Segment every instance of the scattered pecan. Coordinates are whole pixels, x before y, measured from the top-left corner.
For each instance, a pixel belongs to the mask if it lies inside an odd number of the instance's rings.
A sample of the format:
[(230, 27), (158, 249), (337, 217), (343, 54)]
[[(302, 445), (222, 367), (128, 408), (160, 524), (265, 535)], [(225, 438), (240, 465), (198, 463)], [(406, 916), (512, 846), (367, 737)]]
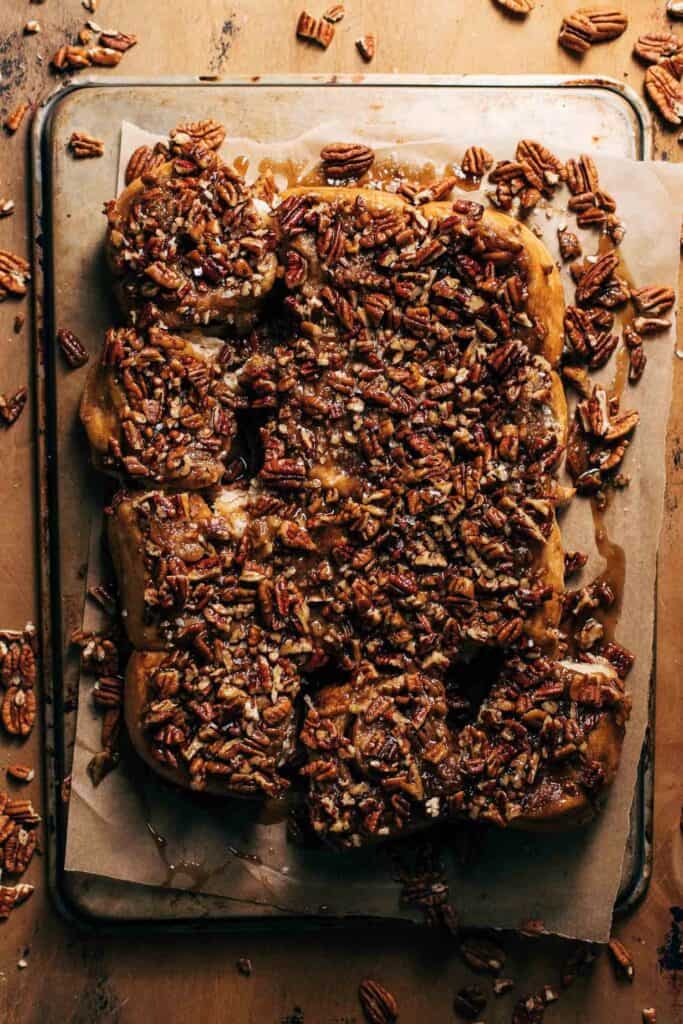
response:
[(565, 577), (570, 577), (578, 573), (585, 565), (588, 559), (588, 555), (580, 551), (566, 551), (564, 555), (565, 567)]
[(87, 50), (87, 55), (91, 64), (98, 66), (110, 67), (117, 66), (121, 61), (123, 54), (120, 50), (102, 46), (93, 46)]
[(493, 982), (493, 991), (495, 996), (499, 997), (505, 994), (515, 986), (514, 980), (510, 978), (496, 978)]
[(521, 997), (515, 1005), (512, 1016), (512, 1024), (541, 1024), (544, 1018), (545, 1004), (544, 998), (540, 994), (532, 995)]
[(4, 425), (8, 427), (14, 424), (21, 414), (26, 404), (28, 392), (26, 387), (22, 387), (13, 394), (8, 396), (0, 393), (0, 419)]
[(681, 42), (675, 34), (668, 32), (644, 34), (639, 37), (634, 47), (634, 55), (647, 64), (656, 64), (661, 58), (675, 56), (681, 52)]
[(8, 874), (22, 875), (31, 861), (37, 845), (37, 838), (35, 830), (19, 827), (6, 840), (3, 847), (4, 859), (3, 867)]
[(494, 160), (493, 156), (484, 148), (480, 146), (471, 146), (466, 149), (462, 159), (461, 168), (463, 173), (467, 176), (475, 178), (480, 178), (493, 166)]
[(334, 36), (334, 29), (332, 24), (324, 19), (317, 20), (311, 15), (304, 11), (299, 16), (296, 28), (296, 34), (300, 39), (314, 43), (325, 49), (329, 46)]
[(660, 317), (672, 307), (675, 301), (675, 292), (671, 287), (652, 285), (631, 290), (631, 296), (638, 312), (649, 317)]
[(345, 9), (343, 4), (334, 4), (327, 9), (323, 14), (324, 20), (332, 24), (338, 23), (342, 21), (345, 15)]
[(459, 990), (454, 999), (454, 1008), (457, 1014), (469, 1020), (476, 1020), (484, 1009), (487, 1001), (482, 989), (476, 985), (470, 985)]
[(154, 146), (142, 145), (131, 154), (125, 172), (125, 185), (129, 184), (134, 180), (148, 174), (152, 174), (162, 166), (169, 158), (168, 149), (164, 143), (158, 142)]
[(582, 249), (577, 235), (569, 231), (566, 225), (561, 225), (558, 229), (558, 240), (561, 258), (565, 261), (576, 259), (582, 255)]
[(119, 31), (105, 31), (100, 34), (99, 41), (100, 46), (123, 53), (134, 46), (138, 41), (138, 37), (132, 34), (126, 34)]
[(186, 122), (178, 124), (169, 134), (170, 143), (174, 152), (181, 153), (188, 144), (195, 144), (200, 142), (211, 150), (218, 150), (226, 137), (226, 128), (219, 122), (212, 119), (206, 119), (195, 122)]
[(34, 890), (34, 886), (23, 883), (13, 886), (0, 885), (0, 920), (7, 919), (14, 908), (24, 902), (30, 897)]
[(498, 5), (514, 15), (525, 16), (533, 10), (535, 6), (535, 0), (494, 0)]
[(498, 975), (502, 969), (506, 960), (505, 952), (491, 940), (482, 936), (468, 936), (460, 942), (459, 950), (463, 958), (472, 969), (478, 972)]
[(69, 367), (73, 369), (81, 367), (88, 362), (89, 356), (82, 343), (74, 333), (66, 328), (60, 328), (57, 332), (57, 341), (64, 357)]
[(9, 199), (0, 198), (0, 218), (8, 217), (13, 214), (15, 206), (14, 201)]
[(359, 143), (334, 143), (324, 146), (320, 153), (324, 174), (327, 180), (356, 180), (363, 176), (371, 167), (375, 158), (374, 151), (369, 147)]
[(677, 126), (683, 122), (683, 91), (679, 80), (661, 64), (653, 64), (646, 69), (644, 87), (647, 95), (664, 120), (669, 124)]
[(642, 1018), (643, 1024), (656, 1024), (657, 1020), (656, 1011), (654, 1008), (644, 1008), (642, 1011)]
[(608, 944), (608, 950), (610, 954), (615, 971), (619, 977), (624, 978), (629, 981), (633, 981), (635, 974), (634, 962), (632, 956), (623, 943), (619, 940), (612, 938)]
[(629, 382), (636, 383), (642, 378), (647, 361), (647, 357), (642, 345), (634, 345), (629, 348)]
[(80, 46), (63, 45), (53, 56), (51, 62), (54, 69), (58, 71), (63, 71), (69, 69), (76, 69), (88, 66), (92, 63), (90, 59), (89, 53), (86, 47)]
[(394, 996), (378, 982), (367, 977), (360, 984), (358, 994), (360, 1003), (368, 1024), (392, 1024), (398, 1017), (398, 1006)]
[(558, 38), (559, 45), (571, 52), (581, 55), (588, 51), (595, 40), (595, 34), (592, 23), (588, 17), (576, 11), (563, 19)]
[(40, 32), (41, 28), (40, 24), (37, 20), (33, 20), (33, 19), (26, 22), (24, 26), (24, 33), (28, 35), (36, 34)]
[(366, 34), (356, 40), (356, 47), (359, 53), (365, 62), (368, 63), (372, 61), (376, 52), (376, 38), (374, 34)]
[(26, 114), (30, 108), (30, 102), (24, 101), (17, 106), (6, 118), (4, 122), (4, 126), (7, 132), (11, 134), (15, 133), (22, 123)]
[(236, 962), (236, 967), (239, 973), (244, 976), (247, 977), (251, 976), (252, 972), (252, 963), (249, 958), (241, 957)]
[(7, 775), (15, 781), (28, 783), (34, 780), (35, 774), (34, 770), (28, 766), (21, 764), (13, 764), (7, 768)]
[(8, 733), (24, 737), (30, 733), (34, 725), (36, 714), (36, 700), (34, 690), (12, 685), (5, 693), (2, 704), (1, 713), (3, 725)]
[(571, 159), (567, 161), (566, 168), (567, 184), (572, 195), (576, 195), (589, 192), (596, 192), (599, 188), (599, 178), (596, 166), (591, 156), (584, 154), (577, 159)]
[(100, 157), (104, 155), (104, 143), (100, 140), (84, 132), (78, 132), (74, 131), (69, 140), (68, 145), (75, 158), (82, 159)]

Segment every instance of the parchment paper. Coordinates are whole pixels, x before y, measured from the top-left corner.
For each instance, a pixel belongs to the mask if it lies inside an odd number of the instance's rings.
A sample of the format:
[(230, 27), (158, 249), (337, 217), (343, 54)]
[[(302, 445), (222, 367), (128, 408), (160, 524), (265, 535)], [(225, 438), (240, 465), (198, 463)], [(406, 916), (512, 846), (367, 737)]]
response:
[[(269, 915), (285, 912), (420, 918), (419, 911), (399, 907), (400, 888), (384, 850), (350, 854), (301, 849), (286, 841), (285, 810), (238, 801), (203, 805), (166, 787), (131, 755), (95, 789), (86, 772), (87, 763), (100, 746), (100, 720), (91, 703), (92, 679), (81, 679), (65, 869), (139, 883), (199, 891), (236, 900), (245, 912)], [(619, 772), (603, 814), (589, 827), (569, 834), (538, 835), (490, 830), (474, 863), (464, 868), (447, 850), (446, 862), (451, 898), (465, 924), (515, 929), (531, 918), (542, 920), (547, 931), (591, 941), (607, 941), (619, 882), (639, 757), (645, 732), (653, 652), (656, 558), (665, 484), (664, 456), (675, 331), (645, 340), (648, 363), (641, 385), (625, 389), (621, 408), (638, 408), (642, 417), (622, 469), (632, 477), (630, 487), (616, 494), (604, 519), (609, 536), (626, 550), (626, 579), (617, 637), (637, 655), (627, 684), (634, 700)], [(601, 156), (597, 159), (601, 183), (616, 199), (627, 231), (621, 254), (636, 284), (665, 284), (677, 288), (683, 176), (673, 168)], [(222, 152), (227, 159), (247, 158), (249, 179), (256, 177), (261, 160), (295, 160), (303, 178), (316, 164), (321, 145), (337, 139), (358, 139), (374, 146), (379, 160), (395, 156), (400, 165), (432, 163), (437, 170), (460, 159), (463, 147), (456, 136), (453, 140), (410, 129), (401, 140), (353, 135), (341, 125), (325, 124), (299, 138), (273, 145), (242, 138), (227, 139)], [(564, 546), (592, 552), (581, 582), (592, 580), (605, 565), (596, 550), (590, 504), (578, 497), (561, 519)], [(557, 224), (574, 220), (561, 209), (546, 208), (531, 216), (551, 253), (558, 259)], [(123, 171), (132, 149), (156, 138), (124, 122), (122, 130), (118, 189), (122, 187)], [(101, 570), (100, 520), (92, 530), (89, 584), (99, 581)], [(515, 142), (478, 138), (500, 159), (512, 157)], [(596, 251), (597, 234), (579, 231), (585, 255)], [(615, 373), (614, 356), (601, 375), (608, 384)], [(96, 627), (96, 611), (85, 609), (86, 628)], [(574, 290), (566, 284), (568, 302)]]

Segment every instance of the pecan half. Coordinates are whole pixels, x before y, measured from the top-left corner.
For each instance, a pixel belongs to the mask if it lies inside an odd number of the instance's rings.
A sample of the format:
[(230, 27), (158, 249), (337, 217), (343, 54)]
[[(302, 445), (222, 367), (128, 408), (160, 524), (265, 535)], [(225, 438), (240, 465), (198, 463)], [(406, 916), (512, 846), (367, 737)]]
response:
[(623, 943), (619, 940), (612, 938), (607, 946), (617, 975), (632, 982), (636, 974), (632, 955)]
[(143, 145), (134, 150), (129, 159), (125, 173), (125, 185), (129, 184), (134, 180), (141, 177), (145, 174), (152, 174), (164, 163), (169, 159), (168, 148), (160, 142), (153, 147)]
[(126, 34), (119, 31), (105, 31), (100, 34), (99, 42), (100, 46), (123, 53), (134, 46), (138, 41), (138, 37), (133, 34)]
[(4, 696), (0, 713), (4, 727), (9, 734), (25, 737), (31, 732), (36, 718), (36, 703), (35, 692), (31, 689), (26, 689), (12, 685), (6, 692)]
[(365, 62), (368, 63), (372, 61), (376, 52), (376, 38), (374, 34), (367, 34), (356, 40), (356, 48)]
[(614, 8), (581, 8), (577, 13), (588, 19), (592, 26), (595, 42), (604, 42), (613, 40), (621, 36), (628, 26), (628, 17), (622, 10)]
[(391, 1024), (398, 1018), (398, 1007), (395, 997), (379, 983), (372, 979), (366, 978), (361, 982), (358, 992), (359, 1000), (367, 1021), (371, 1024)]
[(329, 22), (323, 19), (318, 20), (305, 11), (302, 11), (298, 19), (296, 27), (296, 33), (297, 37), (303, 40), (314, 43), (325, 49), (329, 46), (334, 36), (334, 28)]
[(75, 158), (81, 159), (94, 158), (103, 156), (104, 152), (104, 143), (100, 140), (84, 132), (73, 132), (69, 140), (68, 145)]
[(320, 153), (324, 174), (327, 180), (356, 180), (363, 176), (371, 167), (375, 158), (374, 151), (369, 147), (359, 143), (333, 143), (323, 147)]
[(562, 22), (558, 39), (558, 44), (568, 51), (581, 55), (588, 51), (595, 40), (595, 35), (592, 24), (588, 17), (576, 12), (564, 18)]
[(462, 172), (469, 177), (480, 178), (493, 166), (494, 158), (486, 149), (480, 146), (470, 146), (466, 150), (463, 156), (461, 166)]
[(33, 781), (35, 774), (34, 770), (28, 766), (21, 764), (12, 764), (7, 769), (7, 775), (15, 781), (27, 783)]
[(639, 313), (646, 314), (651, 317), (660, 317), (672, 307), (675, 301), (675, 291), (670, 287), (654, 285), (631, 290), (631, 297)]
[(558, 228), (558, 240), (561, 258), (565, 261), (576, 259), (582, 255), (582, 249), (577, 235), (571, 232), (567, 228), (565, 224)]
[(60, 328), (57, 332), (57, 341), (64, 357), (69, 367), (73, 369), (81, 367), (88, 362), (89, 356), (82, 343), (74, 333), (68, 329), (64, 328)]
[(577, 159), (571, 159), (567, 161), (566, 168), (567, 184), (572, 195), (597, 191), (599, 187), (599, 178), (596, 166), (592, 157), (584, 153)]
[(647, 64), (656, 64), (661, 58), (675, 56), (681, 52), (681, 42), (675, 34), (668, 32), (661, 33), (647, 33), (639, 36), (634, 46), (634, 54), (638, 59)]
[(87, 53), (90, 63), (99, 66), (110, 67), (117, 66), (121, 61), (123, 54), (118, 50), (103, 46), (96, 46), (88, 48)]
[(0, 416), (5, 426), (10, 426), (15, 423), (23, 411), (27, 400), (28, 391), (26, 387), (22, 387), (16, 391), (13, 395), (7, 396), (0, 394)]
[(30, 102), (21, 102), (6, 118), (4, 124), (6, 131), (11, 134), (17, 131), (23, 121), (26, 114), (30, 108)]
[(170, 143), (175, 152), (181, 152), (183, 147), (190, 143), (202, 142), (205, 146), (212, 150), (217, 150), (222, 144), (226, 135), (226, 128), (219, 122), (212, 119), (206, 119), (196, 122), (184, 122), (177, 125), (169, 134)]
[(0, 249), (0, 302), (9, 296), (20, 297), (26, 294), (28, 281), (30, 280), (30, 264), (21, 256), (7, 250)]
[(9, 874), (21, 875), (27, 868), (37, 847), (37, 837), (34, 829), (18, 828), (9, 836), (4, 845), (4, 868)]
[(513, 14), (524, 17), (534, 9), (535, 5), (535, 0), (494, 0), (498, 5)]
[(644, 84), (646, 94), (662, 117), (667, 123), (678, 126), (683, 122), (683, 93), (680, 83), (676, 77), (662, 65), (654, 64), (646, 69)]

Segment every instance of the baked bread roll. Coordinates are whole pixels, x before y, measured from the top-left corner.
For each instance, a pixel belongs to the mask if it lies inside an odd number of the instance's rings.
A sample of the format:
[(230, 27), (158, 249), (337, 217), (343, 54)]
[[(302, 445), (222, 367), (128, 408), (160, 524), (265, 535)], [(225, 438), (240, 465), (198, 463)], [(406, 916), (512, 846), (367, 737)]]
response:
[(593, 817), (616, 772), (630, 705), (615, 669), (603, 660), (591, 664), (537, 660), (529, 664), (514, 657), (500, 675), (473, 722), (459, 729), (449, 724), (446, 692), (440, 681), (410, 674), (324, 688), (313, 697), (301, 734), (310, 761), (303, 770), (308, 779), (311, 822), (317, 835), (336, 846), (354, 847), (414, 830), (432, 821), (464, 818), (523, 829), (561, 829), (583, 824)]
[(101, 359), (89, 372), (80, 407), (80, 417), (86, 429), (94, 465), (100, 470), (147, 484), (186, 489), (198, 489), (218, 484), (224, 475), (226, 463), (234, 453), (234, 442), (237, 430), (235, 416), (242, 403), (234, 374), (225, 374), (215, 346), (196, 336), (173, 335), (157, 324), (140, 333), (133, 328), (108, 329)]
[(115, 293), (124, 313), (135, 323), (136, 316), (149, 301), (157, 307), (160, 317), (170, 329), (226, 325), (242, 331), (249, 328), (263, 300), (272, 287), (276, 276), (275, 239), (269, 224), (267, 206), (255, 198), (241, 176), (201, 143), (187, 142), (178, 155), (158, 169), (135, 180), (107, 208), (108, 227), (105, 252), (113, 275)]

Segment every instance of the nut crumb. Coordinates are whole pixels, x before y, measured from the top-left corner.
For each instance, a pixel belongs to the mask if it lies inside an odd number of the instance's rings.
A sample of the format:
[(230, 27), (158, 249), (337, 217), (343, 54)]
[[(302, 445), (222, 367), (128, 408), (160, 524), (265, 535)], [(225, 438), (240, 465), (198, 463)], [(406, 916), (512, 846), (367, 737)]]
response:
[(25, 23), (24, 29), (24, 34), (30, 35), (38, 33), (41, 31), (41, 27), (40, 23), (36, 20), (30, 20)]
[(16, 782), (30, 783), (35, 777), (35, 773), (33, 769), (28, 766), (21, 764), (15, 764), (7, 767), (7, 775)]
[(75, 158), (80, 159), (94, 158), (103, 156), (104, 152), (104, 143), (100, 140), (84, 132), (73, 132), (68, 142), (68, 146)]
[(328, 23), (335, 24), (341, 22), (345, 15), (345, 9), (343, 4), (334, 4), (323, 13), (323, 17)]
[(243, 976), (248, 977), (252, 975), (252, 963), (249, 958), (241, 957), (236, 962), (237, 971)]
[(302, 11), (297, 21), (296, 32), (297, 37), (303, 40), (316, 44), (326, 50), (333, 39), (335, 30), (330, 22), (323, 19), (316, 19), (305, 11)]
[(6, 131), (10, 134), (14, 134), (21, 125), (27, 112), (30, 108), (30, 102), (24, 101), (17, 106), (6, 118), (4, 124)]
[(366, 63), (372, 62), (376, 52), (376, 37), (372, 34), (367, 34), (356, 40), (356, 46), (361, 56)]

